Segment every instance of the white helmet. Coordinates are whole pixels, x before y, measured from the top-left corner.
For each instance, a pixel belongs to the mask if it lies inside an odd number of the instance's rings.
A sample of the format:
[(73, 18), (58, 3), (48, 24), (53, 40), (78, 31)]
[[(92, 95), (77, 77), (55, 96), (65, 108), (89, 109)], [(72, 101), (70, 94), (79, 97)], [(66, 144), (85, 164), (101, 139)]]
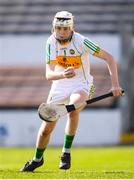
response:
[(57, 12), (54, 18), (53, 23), (53, 28), (56, 26), (66, 27), (70, 27), (72, 30), (73, 26), (73, 16), (70, 12), (66, 11), (60, 11), (62, 12)]

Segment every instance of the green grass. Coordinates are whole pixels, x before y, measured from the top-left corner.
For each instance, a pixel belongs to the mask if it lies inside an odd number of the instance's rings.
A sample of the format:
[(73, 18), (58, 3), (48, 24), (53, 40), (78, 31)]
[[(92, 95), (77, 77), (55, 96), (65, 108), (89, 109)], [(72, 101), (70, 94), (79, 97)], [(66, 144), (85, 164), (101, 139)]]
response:
[(60, 158), (59, 157), (61, 152), (61, 148), (48, 148), (44, 154), (45, 158), (45, 163), (41, 168), (36, 169), (34, 173), (22, 173), (18, 171), (24, 164), (28, 160), (33, 156), (34, 152), (34, 148), (0, 148), (0, 179), (101, 179), (99, 178), (106, 179), (134, 179), (134, 146), (123, 147), (121, 146), (119, 147), (100, 147), (78, 148), (72, 148), (72, 165), (71, 169), (66, 171), (58, 169), (58, 166)]

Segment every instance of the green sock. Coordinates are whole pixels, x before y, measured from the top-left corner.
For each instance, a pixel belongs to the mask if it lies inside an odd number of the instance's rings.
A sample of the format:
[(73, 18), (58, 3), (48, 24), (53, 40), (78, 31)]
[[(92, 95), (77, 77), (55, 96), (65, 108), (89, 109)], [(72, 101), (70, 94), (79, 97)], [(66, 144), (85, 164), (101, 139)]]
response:
[(36, 161), (41, 160), (41, 159), (46, 148), (42, 149), (38, 148), (36, 148), (34, 158), (32, 158)]
[(65, 134), (64, 139), (63, 152), (70, 153), (70, 148), (71, 148), (74, 137), (74, 135), (69, 135)]

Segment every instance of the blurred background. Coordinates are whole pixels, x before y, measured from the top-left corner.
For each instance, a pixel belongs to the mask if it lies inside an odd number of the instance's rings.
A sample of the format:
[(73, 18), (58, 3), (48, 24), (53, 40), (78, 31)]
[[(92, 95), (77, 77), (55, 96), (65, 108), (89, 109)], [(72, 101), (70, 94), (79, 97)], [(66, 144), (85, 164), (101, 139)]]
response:
[[(74, 146), (92, 146), (109, 145), (134, 144), (134, 121), (133, 117), (134, 107), (134, 0), (72, 0), (70, 1), (60, 0), (0, 0), (0, 146), (6, 147), (19, 146), (34, 146), (38, 129), (41, 123), (37, 113), (37, 109), (40, 104), (46, 100), (50, 88), (51, 82), (45, 80), (45, 49), (46, 41), (51, 33), (52, 21), (54, 16), (57, 11), (66, 10), (74, 14), (75, 31), (83, 34), (95, 42), (102, 48), (106, 50), (114, 56), (118, 64), (120, 83), (125, 92), (125, 96), (121, 98), (110, 98), (93, 104), (84, 109), (80, 115), (80, 122), (76, 137), (74, 141)], [(110, 78), (106, 64), (101, 60), (91, 56), (89, 58), (91, 62), (91, 73), (94, 77), (94, 82), (96, 89), (94, 96), (101, 95), (110, 90), (111, 86)], [(55, 146), (62, 146), (66, 116), (62, 119), (60, 119), (52, 135), (50, 145)]]

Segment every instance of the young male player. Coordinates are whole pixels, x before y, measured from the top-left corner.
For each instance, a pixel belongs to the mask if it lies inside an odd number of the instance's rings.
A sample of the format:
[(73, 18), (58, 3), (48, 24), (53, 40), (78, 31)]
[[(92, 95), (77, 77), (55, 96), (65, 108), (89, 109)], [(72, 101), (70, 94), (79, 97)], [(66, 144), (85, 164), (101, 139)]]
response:
[[(88, 38), (74, 31), (74, 23), (72, 14), (66, 11), (62, 11), (55, 14), (53, 22), (52, 27), (52, 35), (48, 38), (46, 48), (46, 76), (47, 80), (53, 80), (52, 85), (49, 96), (47, 101), (48, 103), (67, 104), (72, 104), (82, 102), (86, 100), (91, 96), (91, 92), (93, 84), (93, 78), (90, 74), (90, 68), (89, 55), (93, 55), (98, 57), (102, 59), (107, 63), (111, 78), (112, 90), (114, 96), (121, 96), (121, 89), (118, 81), (117, 66), (115, 61), (112, 55), (102, 49)], [(51, 133), (55, 127), (57, 120), (53, 122), (43, 122), (39, 130), (36, 143), (36, 147), (35, 154), (32, 160), (28, 161), (21, 170), (23, 172), (28, 171), (32, 171), (43, 164), (43, 154), (48, 144), (50, 139)], [(82, 108), (71, 112), (68, 115), (68, 120), (66, 124), (64, 142), (61, 158), (59, 166), (60, 169), (69, 169), (71, 166), (71, 157), (70, 152), (71, 148), (76, 132), (78, 125), (79, 117), (79, 113)]]

